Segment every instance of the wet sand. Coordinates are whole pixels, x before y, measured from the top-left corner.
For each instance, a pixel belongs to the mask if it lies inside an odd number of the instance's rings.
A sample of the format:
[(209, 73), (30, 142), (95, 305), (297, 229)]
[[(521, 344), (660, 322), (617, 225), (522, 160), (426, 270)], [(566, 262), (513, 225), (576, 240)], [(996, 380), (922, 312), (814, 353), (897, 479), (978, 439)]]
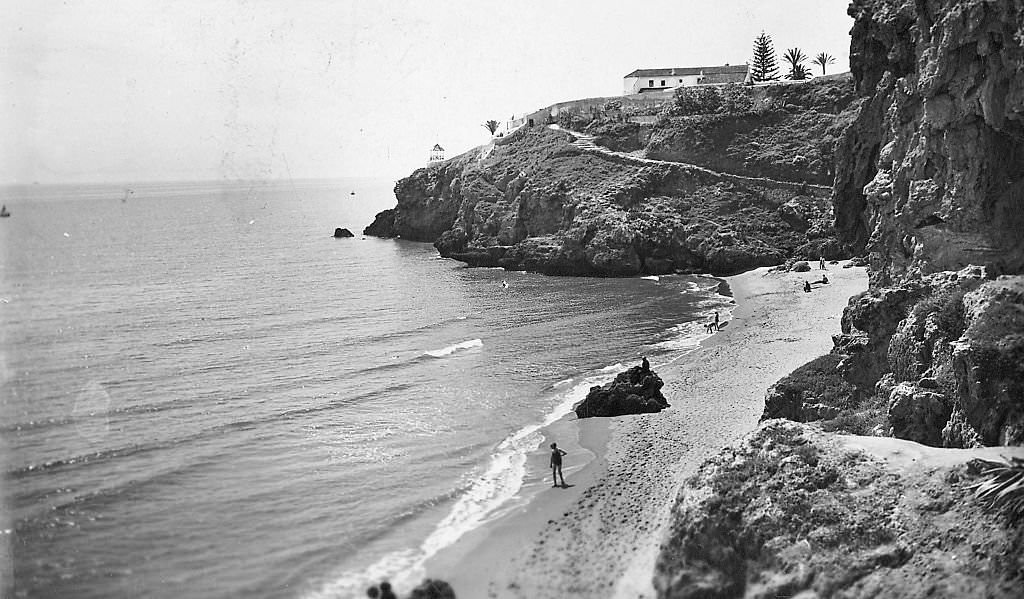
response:
[[(818, 269), (807, 273), (771, 273), (761, 269), (726, 278), (737, 304), (721, 331), (702, 342), (700, 349), (674, 364), (652, 364), (665, 383), (664, 394), (673, 407), (661, 413), (608, 419), (575, 420), (573, 415), (553, 424), (545, 433), (572, 451), (566, 458), (566, 478), (570, 488), (551, 488), (550, 478), (540, 479), (540, 471), (525, 482), (519, 501), (502, 516), (467, 535), (428, 562), (426, 575), (450, 581), (460, 598), (653, 597), (651, 575), (670, 510), (682, 482), (706, 458), (754, 428), (762, 412), (764, 395), (769, 386), (798, 366), (832, 349), (831, 335), (840, 332), (840, 318), (850, 296), (867, 289), (866, 269), (829, 266), (829, 285), (815, 285), (811, 293), (802, 292), (803, 281), (821, 279)], [(530, 461), (547, 463), (547, 442)]]

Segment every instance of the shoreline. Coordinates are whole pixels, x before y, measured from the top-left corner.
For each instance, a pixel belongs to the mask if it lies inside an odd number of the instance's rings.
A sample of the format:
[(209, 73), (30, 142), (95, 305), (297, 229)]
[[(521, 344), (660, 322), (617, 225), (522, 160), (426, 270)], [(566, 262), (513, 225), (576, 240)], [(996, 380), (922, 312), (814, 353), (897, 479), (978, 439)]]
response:
[[(533, 468), (512, 506), (426, 561), (426, 576), (449, 581), (458, 597), (652, 597), (651, 572), (678, 488), (703, 460), (757, 426), (767, 387), (800, 365), (831, 350), (831, 334), (839, 331), (838, 321), (850, 296), (868, 288), (865, 268), (842, 269), (835, 265), (827, 271), (833, 281), (807, 294), (800, 290), (804, 280), (816, 279), (819, 273), (770, 273), (766, 267), (727, 277), (719, 292), (737, 302), (721, 331), (701, 341), (698, 349), (678, 360), (655, 367), (665, 383), (663, 391), (672, 407), (660, 413), (608, 419), (576, 419), (571, 414), (542, 429), (546, 441), (530, 457)], [(565, 471), (568, 488), (551, 488), (547, 471), (536, 464), (546, 465), (547, 445), (552, 438), (570, 450)], [(587, 452), (591, 457), (578, 467), (575, 452)]]

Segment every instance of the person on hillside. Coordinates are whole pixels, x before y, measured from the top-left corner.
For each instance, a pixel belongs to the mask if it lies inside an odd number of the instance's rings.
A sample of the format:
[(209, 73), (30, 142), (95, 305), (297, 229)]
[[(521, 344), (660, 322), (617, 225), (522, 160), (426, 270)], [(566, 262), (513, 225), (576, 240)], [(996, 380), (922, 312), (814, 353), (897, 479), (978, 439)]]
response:
[(550, 461), (550, 466), (552, 469), (553, 487), (558, 487), (557, 478), (561, 478), (561, 486), (566, 487), (567, 486), (562, 473), (562, 457), (568, 453), (556, 447), (558, 446), (554, 441), (550, 446), (552, 450)]

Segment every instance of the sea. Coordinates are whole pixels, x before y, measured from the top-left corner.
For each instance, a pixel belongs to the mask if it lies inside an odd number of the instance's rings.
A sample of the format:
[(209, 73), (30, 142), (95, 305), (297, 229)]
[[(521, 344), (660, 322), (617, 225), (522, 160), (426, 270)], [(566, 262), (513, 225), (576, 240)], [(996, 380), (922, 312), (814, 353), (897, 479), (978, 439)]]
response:
[[(475, 268), (441, 258), (430, 244), (361, 236), (377, 211), (394, 206), (393, 181), (373, 179), (222, 181), (93, 185), (32, 185), (0, 188), (10, 218), (0, 219), (0, 443), (3, 473), (0, 518), (0, 579), (5, 597), (295, 597), (362, 597), (370, 580), (414, 578), (427, 559), (528, 496), (526, 483), (547, 465), (545, 427), (572, 418), (572, 403), (645, 355), (655, 367), (689, 356), (702, 338), (708, 314), (731, 306), (717, 279), (685, 275), (627, 278), (573, 278)], [(348, 227), (356, 237), (334, 239), (335, 227)]]

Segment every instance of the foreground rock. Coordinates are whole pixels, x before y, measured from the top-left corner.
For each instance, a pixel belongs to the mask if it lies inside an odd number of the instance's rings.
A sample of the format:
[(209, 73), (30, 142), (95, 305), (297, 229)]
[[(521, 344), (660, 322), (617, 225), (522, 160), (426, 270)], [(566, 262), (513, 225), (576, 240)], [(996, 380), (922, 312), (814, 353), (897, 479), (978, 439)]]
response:
[(767, 422), (734, 447), (708, 460), (684, 487), (673, 510), (671, 528), (657, 561), (654, 582), (659, 598), (794, 597), (977, 597), (1008, 598), (1020, 596), (1020, 576), (1024, 569), (1024, 529), (1006, 526), (1001, 515), (984, 510), (973, 498), (969, 485), (978, 480), (966, 466), (971, 457), (993, 458), (1000, 452), (932, 449), (901, 440), (827, 435), (808, 425), (776, 420)]
[(603, 386), (593, 386), (586, 398), (572, 407), (578, 418), (618, 416), (630, 414), (655, 413), (670, 407), (660, 390), (664, 384), (661, 378), (651, 370), (636, 366), (618, 374), (614, 381)]

